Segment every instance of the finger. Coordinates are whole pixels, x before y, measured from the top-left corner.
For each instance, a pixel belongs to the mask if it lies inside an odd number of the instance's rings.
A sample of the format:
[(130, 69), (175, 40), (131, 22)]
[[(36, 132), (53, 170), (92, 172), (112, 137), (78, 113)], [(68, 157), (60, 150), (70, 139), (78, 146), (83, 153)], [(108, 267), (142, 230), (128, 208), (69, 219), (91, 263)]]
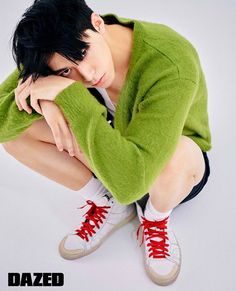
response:
[(23, 109), (29, 113), (30, 113), (31, 109), (26, 102), (27, 101), (23, 98), (27, 98), (29, 95), (29, 90), (27, 90), (27, 87), (24, 91), (23, 89), (19, 95), (16, 90), (15, 97), (16, 103), (19, 109), (21, 110)]
[(22, 107), (18, 99), (19, 99), (19, 95), (22, 91), (23, 90), (28, 86), (30, 81), (30, 77), (28, 78), (27, 79), (23, 84), (23, 79), (21, 79), (19, 80), (17, 88), (14, 90), (15, 96), (15, 100), (16, 104), (20, 111), (22, 111), (23, 108)]
[(70, 131), (68, 126), (66, 122), (63, 120), (64, 121), (59, 124), (61, 125), (59, 125), (64, 137), (65, 137), (65, 141), (67, 146), (68, 154), (69, 152), (70, 156), (74, 156), (75, 152), (74, 154), (74, 149), (73, 138)]
[(29, 86), (31, 82), (32, 78), (31, 76), (29, 77), (23, 82), (23, 79), (20, 79), (20, 81), (18, 83), (17, 89), (18, 93), (21, 93), (22, 90), (26, 88), (25, 87)]
[(55, 143), (59, 151), (63, 151), (63, 145), (62, 141), (61, 134), (59, 126), (55, 125), (53, 126), (49, 126), (51, 127), (51, 131), (52, 131)]
[(79, 149), (77, 145), (77, 142), (76, 142), (72, 131), (70, 127), (68, 127), (71, 134), (73, 146), (74, 152), (77, 157), (80, 153)]
[(76, 142), (72, 131), (70, 127), (68, 126), (70, 133), (71, 133), (73, 145), (74, 151), (76, 154), (80, 154), (78, 153), (80, 152), (78, 147), (77, 145), (77, 142)]
[[(19, 100), (21, 107), (22, 105), (23, 110), (24, 110), (29, 114), (33, 113), (32, 112), (32, 111), (31, 107), (27, 104), (26, 99), (22, 98), (21, 97), (20, 102)], [(27, 98), (30, 96), (28, 95), (26, 98)]]
[(18, 101), (18, 96), (16, 88), (14, 91), (15, 97), (15, 101), (17, 106), (20, 111), (22, 111), (23, 108), (22, 107)]
[(26, 88), (22, 90), (20, 94), (19, 94), (17, 98), (18, 98), (18, 101), (21, 107), (30, 114), (32, 113), (32, 111), (31, 107), (27, 104), (26, 100), (29, 96), (30, 98), (30, 91), (29, 87), (26, 87)]
[(18, 85), (16, 89), (14, 91), (15, 96), (15, 100), (16, 104), (20, 111), (23, 109), (19, 102), (18, 97), (22, 90), (27, 86), (27, 82), (26, 81), (23, 83), (22, 84), (23, 80), (24, 79), (20, 79), (18, 83)]
[(69, 126), (69, 129), (71, 133), (73, 139), (73, 143), (74, 147), (76, 153), (79, 154), (83, 153), (80, 149), (79, 147), (76, 139), (71, 128)]
[(22, 84), (23, 80), (23, 78), (21, 78), (20, 80), (19, 78), (18, 85), (18, 86)]
[(21, 88), (26, 86), (27, 82), (28, 79), (26, 79), (23, 83), (23, 79), (24, 78), (20, 79), (18, 83), (18, 87)]
[(39, 100), (31, 97), (33, 96), (30, 96), (30, 99), (31, 107), (34, 108), (35, 111), (40, 114), (43, 115), (42, 112), (41, 108), (38, 103), (37, 101)]

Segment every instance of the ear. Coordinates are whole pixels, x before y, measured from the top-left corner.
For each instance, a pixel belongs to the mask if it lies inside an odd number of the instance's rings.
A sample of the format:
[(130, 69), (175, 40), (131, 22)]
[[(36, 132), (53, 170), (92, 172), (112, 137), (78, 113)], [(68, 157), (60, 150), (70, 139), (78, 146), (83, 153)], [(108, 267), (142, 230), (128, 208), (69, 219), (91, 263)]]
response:
[(94, 27), (98, 32), (103, 34), (105, 31), (105, 25), (103, 20), (99, 15), (98, 13), (93, 12), (91, 15), (91, 22)]

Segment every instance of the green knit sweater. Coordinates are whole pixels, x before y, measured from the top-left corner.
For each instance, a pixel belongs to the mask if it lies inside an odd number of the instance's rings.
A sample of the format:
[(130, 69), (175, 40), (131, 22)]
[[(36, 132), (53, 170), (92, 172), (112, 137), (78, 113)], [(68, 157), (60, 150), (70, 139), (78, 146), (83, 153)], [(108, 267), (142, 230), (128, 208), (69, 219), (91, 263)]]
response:
[[(209, 151), (211, 147), (211, 137), (209, 126), (207, 107), (207, 88), (197, 52), (188, 40), (166, 25), (119, 17), (114, 14), (101, 15), (107, 23), (117, 23), (134, 27), (133, 47), (130, 65), (125, 82), (120, 93), (114, 119), (114, 129), (107, 121), (107, 108), (98, 101), (80, 81), (72, 84), (57, 95), (55, 101), (64, 114), (74, 134), (94, 173), (120, 204), (129, 204), (139, 199), (148, 192), (154, 181), (161, 172), (173, 154), (182, 135), (188, 136), (204, 151)], [(44, 118), (35, 111), (31, 115), (24, 111), (19, 111), (14, 98), (14, 90), (17, 86), (19, 73), (16, 69), (0, 86), (0, 142), (3, 143), (16, 138), (35, 121)]]

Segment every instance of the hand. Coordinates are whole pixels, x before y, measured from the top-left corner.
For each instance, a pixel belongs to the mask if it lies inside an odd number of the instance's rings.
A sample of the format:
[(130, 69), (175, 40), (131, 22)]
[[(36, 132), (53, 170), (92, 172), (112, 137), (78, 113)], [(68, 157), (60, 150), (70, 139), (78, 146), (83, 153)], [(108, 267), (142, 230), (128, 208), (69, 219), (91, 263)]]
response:
[(66, 120), (62, 112), (59, 108), (54, 102), (46, 100), (41, 100), (39, 101), (42, 111), (43, 115), (47, 123), (51, 129), (56, 145), (59, 151), (63, 151), (64, 147), (68, 152), (71, 156), (76, 155), (76, 156), (81, 155), (82, 152), (79, 147), (75, 137)]
[(23, 84), (21, 79), (15, 91), (15, 100), (18, 107), (21, 112), (22, 108), (30, 114), (32, 113), (32, 110), (25, 100), (30, 96), (30, 105), (37, 113), (42, 114), (41, 108), (38, 103), (38, 100), (45, 100), (54, 101), (57, 95), (63, 90), (70, 85), (76, 81), (68, 78), (58, 76), (51, 75), (46, 77), (39, 77), (34, 83), (31, 75)]

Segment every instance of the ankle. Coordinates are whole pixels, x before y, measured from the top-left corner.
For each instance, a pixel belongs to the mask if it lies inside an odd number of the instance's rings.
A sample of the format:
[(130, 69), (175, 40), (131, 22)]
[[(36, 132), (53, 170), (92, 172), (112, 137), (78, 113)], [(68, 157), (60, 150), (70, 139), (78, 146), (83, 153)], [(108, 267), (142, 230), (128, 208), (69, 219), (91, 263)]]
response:
[(150, 198), (149, 198), (146, 205), (145, 211), (144, 213), (146, 218), (150, 220), (161, 220), (169, 216), (171, 213), (173, 209), (172, 209), (165, 211), (160, 211), (155, 208), (152, 203)]
[(151, 200), (151, 195), (149, 199), (152, 206), (156, 211), (164, 213), (164, 212), (168, 212), (172, 210), (173, 209), (170, 205), (169, 203), (159, 202), (161, 201), (155, 201), (154, 199), (154, 202), (152, 198)]

